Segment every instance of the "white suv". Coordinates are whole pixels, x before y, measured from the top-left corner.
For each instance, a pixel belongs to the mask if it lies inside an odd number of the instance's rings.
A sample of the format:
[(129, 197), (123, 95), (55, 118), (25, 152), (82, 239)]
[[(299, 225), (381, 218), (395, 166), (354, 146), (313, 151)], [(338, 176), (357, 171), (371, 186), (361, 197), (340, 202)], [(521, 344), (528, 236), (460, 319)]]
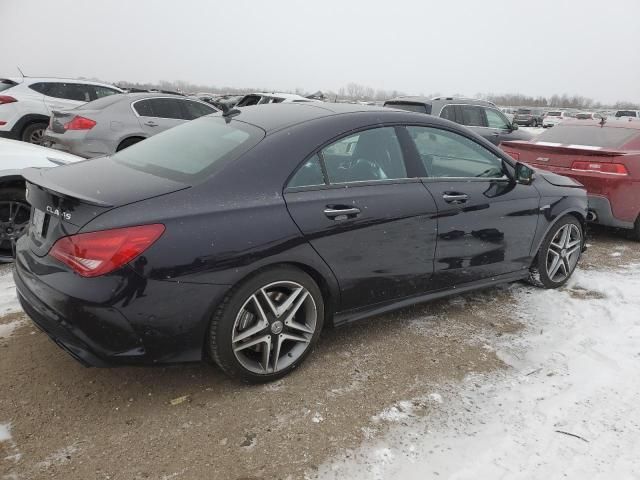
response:
[(68, 109), (76, 107), (105, 96), (123, 92), (112, 85), (80, 80), (49, 78), (38, 78), (26, 77), (24, 78), (0, 78), (0, 137), (22, 140), (27, 142), (39, 144), (48, 125), (52, 110)]

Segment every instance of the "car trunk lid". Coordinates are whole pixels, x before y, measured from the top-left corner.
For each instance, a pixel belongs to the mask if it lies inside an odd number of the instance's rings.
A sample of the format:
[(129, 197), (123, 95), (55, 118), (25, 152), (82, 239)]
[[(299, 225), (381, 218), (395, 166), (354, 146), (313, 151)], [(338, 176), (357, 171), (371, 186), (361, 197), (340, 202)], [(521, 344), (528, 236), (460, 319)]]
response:
[(505, 152), (517, 160), (525, 163), (544, 168), (550, 166), (570, 169), (574, 161), (587, 157), (595, 159), (599, 162), (611, 162), (613, 158), (624, 155), (626, 152), (619, 150), (577, 145), (565, 146), (560, 144), (544, 142), (505, 141), (500, 144)]
[(64, 236), (75, 234), (93, 219), (106, 212), (118, 207), (188, 188), (189, 185), (132, 169), (115, 162), (108, 157), (104, 157), (65, 166), (47, 169), (28, 168), (22, 172), (27, 184), (27, 199), (32, 207), (29, 235), (32, 250), (39, 256), (45, 256), (55, 241)]

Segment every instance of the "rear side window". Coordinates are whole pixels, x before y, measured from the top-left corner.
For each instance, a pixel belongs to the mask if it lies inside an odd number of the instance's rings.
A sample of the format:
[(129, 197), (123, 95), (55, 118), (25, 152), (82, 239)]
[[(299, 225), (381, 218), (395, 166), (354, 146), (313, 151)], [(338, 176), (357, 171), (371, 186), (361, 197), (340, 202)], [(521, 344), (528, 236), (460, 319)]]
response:
[(114, 161), (134, 169), (169, 179), (191, 184), (212, 174), (227, 163), (236, 159), (262, 140), (265, 131), (246, 123), (234, 121), (227, 123), (224, 118), (218, 116), (204, 117), (177, 127), (172, 128), (118, 152), (111, 157)]
[(461, 107), (462, 111), (462, 124), (468, 126), (486, 126), (482, 108), (475, 106), (465, 105)]
[(183, 100), (182, 104), (185, 111), (184, 114), (184, 118), (188, 120), (192, 120), (198, 118), (202, 116), (211, 114), (217, 111), (213, 108), (201, 103), (188, 100)]
[(0, 79), (0, 92), (1, 92), (10, 88), (18, 84), (14, 81), (9, 79)]
[(620, 128), (595, 125), (568, 125), (561, 123), (551, 129), (540, 134), (535, 140), (536, 143), (542, 142), (557, 143), (563, 145), (574, 145), (589, 146), (605, 148), (619, 148), (640, 135), (639, 131), (635, 129)]
[(181, 106), (182, 101), (177, 99), (165, 98), (150, 99), (150, 101), (154, 114), (153, 116), (160, 118), (175, 119), (184, 119)]
[(456, 121), (455, 112), (455, 106), (451, 105), (448, 105), (442, 108), (440, 115), (442, 119), (443, 118), (454, 122)]
[(429, 127), (408, 126), (407, 130), (414, 141), (424, 166), (429, 177), (460, 178), (500, 178), (504, 176), (504, 172), (502, 160), (484, 147), (469, 139), (456, 133), (440, 129)]
[(318, 155), (314, 155), (301, 166), (289, 182), (288, 186), (289, 188), (324, 185), (325, 183), (324, 175), (322, 171), (321, 162)]
[(385, 103), (385, 107), (395, 108), (407, 111), (422, 113), (427, 114), (431, 113), (431, 106), (426, 104), (419, 103), (399, 102), (395, 102), (391, 103)]
[(402, 153), (395, 129), (391, 127), (383, 127), (364, 131), (341, 139), (325, 148), (320, 152), (328, 177), (329, 183), (343, 183), (406, 178), (407, 174)]
[(92, 99), (99, 99), (104, 97), (113, 95), (119, 93), (121, 93), (116, 90), (111, 88), (95, 85), (89, 86), (92, 91)]
[(149, 98), (149, 100), (141, 100), (134, 103), (133, 106), (134, 109), (139, 116), (150, 117), (155, 116), (153, 110), (152, 106), (152, 102)]
[(29, 85), (29, 88), (41, 94), (47, 94), (47, 92), (49, 85), (48, 83), (40, 82), (39, 83), (35, 83), (31, 85)]
[(74, 83), (53, 82), (48, 84), (49, 85), (45, 93), (45, 95), (52, 97), (84, 102), (88, 102), (92, 100), (89, 85), (78, 84)]

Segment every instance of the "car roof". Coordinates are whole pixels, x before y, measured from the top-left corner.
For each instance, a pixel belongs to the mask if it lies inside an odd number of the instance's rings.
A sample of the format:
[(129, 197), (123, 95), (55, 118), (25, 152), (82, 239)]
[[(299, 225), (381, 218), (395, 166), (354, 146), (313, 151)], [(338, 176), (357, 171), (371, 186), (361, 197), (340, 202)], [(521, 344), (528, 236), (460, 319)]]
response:
[(158, 92), (134, 92), (132, 93), (125, 93), (121, 94), (121, 98), (127, 98), (131, 100), (135, 100), (149, 98), (165, 98), (188, 99), (194, 101), (201, 102), (201, 100), (195, 97), (187, 97), (183, 95)]
[(108, 83), (94, 81), (82, 79), (61, 78), (55, 77), (4, 77), (19, 84), (24, 83), (33, 84), (31, 83), (46, 82), (58, 82), (73, 83), (95, 85), (102, 86), (106, 86), (120, 90), (120, 88)]
[(436, 103), (447, 104), (457, 104), (461, 103), (466, 104), (492, 107), (497, 108), (495, 104), (492, 102), (484, 100), (461, 97), (456, 97), (452, 96), (446, 97), (439, 96), (439, 97), (432, 98), (424, 96), (400, 96), (385, 101), (385, 103), (396, 102), (398, 103), (403, 102), (407, 102), (425, 104), (432, 104)]
[(401, 115), (409, 121), (422, 121), (427, 118), (424, 114), (404, 111), (376, 106), (340, 103), (310, 102), (308, 103), (285, 103), (269, 104), (236, 108), (240, 113), (236, 114), (231, 118), (259, 127), (268, 133), (287, 127), (325, 117), (340, 115), (363, 113), (375, 114), (379, 120), (381, 115), (397, 117)]

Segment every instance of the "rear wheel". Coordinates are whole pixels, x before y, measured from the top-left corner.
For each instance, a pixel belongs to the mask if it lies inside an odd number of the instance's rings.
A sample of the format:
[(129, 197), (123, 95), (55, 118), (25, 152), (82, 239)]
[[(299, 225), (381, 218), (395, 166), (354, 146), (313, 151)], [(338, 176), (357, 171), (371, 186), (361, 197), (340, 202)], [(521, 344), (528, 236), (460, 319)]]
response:
[(44, 137), (44, 133), (47, 127), (47, 123), (33, 123), (25, 127), (22, 133), (21, 137), (22, 141), (38, 145), (42, 144)]
[(278, 267), (261, 272), (232, 290), (218, 308), (211, 321), (209, 337), (209, 351), (211, 356), (224, 372), (230, 376), (254, 383), (268, 382), (285, 376), (305, 359), (317, 341), (323, 325), (324, 305), (320, 289), (310, 276), (296, 268), (288, 267)]
[(143, 139), (139, 138), (130, 138), (121, 142), (118, 146), (116, 150), (116, 151), (120, 151), (124, 149), (141, 141)]
[(26, 231), (28, 227), (30, 215), (30, 207), (25, 198), (25, 190), (14, 187), (8, 188), (0, 188), (0, 262), (12, 262), (15, 256), (15, 248), (16, 242)]
[(543, 242), (530, 270), (530, 282), (537, 286), (547, 288), (558, 288), (567, 282), (575, 269), (582, 253), (583, 241), (583, 230), (582, 225), (574, 216), (567, 216), (557, 222), (547, 234)]
[(636, 241), (640, 241), (640, 216), (636, 219), (633, 231), (633, 237)]

